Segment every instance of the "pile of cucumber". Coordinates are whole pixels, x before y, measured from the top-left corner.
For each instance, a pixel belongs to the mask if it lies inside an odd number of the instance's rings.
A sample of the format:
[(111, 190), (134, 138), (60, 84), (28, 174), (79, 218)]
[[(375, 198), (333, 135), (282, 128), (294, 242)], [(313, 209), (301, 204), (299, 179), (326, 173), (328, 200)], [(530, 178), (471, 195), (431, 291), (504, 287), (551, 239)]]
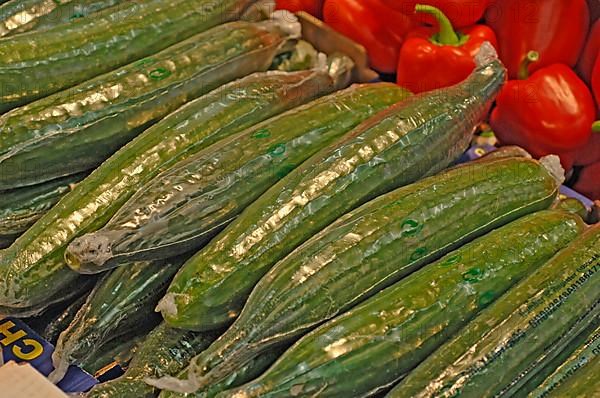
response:
[(506, 71), (490, 46), (484, 45), (471, 76), (454, 86), (417, 95), (390, 83), (351, 84), (353, 61), (341, 54), (319, 54), (302, 40), (300, 24), (289, 14), (277, 12), (262, 21), (255, 0), (72, 0), (68, 1), (10, 0), (0, 6), (0, 219), (0, 316), (20, 317), (42, 326), (40, 333), (54, 344), (52, 382), (59, 382), (72, 364), (98, 375), (115, 363), (125, 369), (123, 376), (97, 385), (84, 396), (97, 398), (184, 397), (248, 398), (253, 397), (600, 397), (600, 280), (600, 225), (588, 225), (583, 203), (557, 198), (564, 174), (556, 156), (535, 160), (518, 148), (506, 148), (471, 163), (456, 165), (506, 80)]

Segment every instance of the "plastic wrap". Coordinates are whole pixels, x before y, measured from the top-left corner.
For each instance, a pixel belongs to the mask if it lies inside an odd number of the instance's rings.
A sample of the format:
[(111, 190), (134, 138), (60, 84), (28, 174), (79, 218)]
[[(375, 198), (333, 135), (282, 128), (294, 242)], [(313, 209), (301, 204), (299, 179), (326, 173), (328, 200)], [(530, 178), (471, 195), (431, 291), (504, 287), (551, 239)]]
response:
[(279, 361), (258, 379), (229, 393), (230, 397), (262, 397), (267, 398), (316, 395), (323, 397), (371, 396), (384, 390), (406, 374), (467, 323), (482, 309), (501, 296), (514, 284), (543, 264), (582, 232), (586, 226), (576, 216), (555, 211), (543, 211), (521, 218), (451, 252), (437, 261), (412, 274), (361, 304), (320, 327), (303, 338), (284, 354)]
[[(487, 108), (504, 82), (505, 72), (499, 62), (495, 62), (477, 71), (468, 81), (456, 87), (409, 98), (402, 102), (402, 93), (396, 97), (399, 103), (367, 120), (336, 142), (325, 148), (288, 175), (251, 205), (218, 237), (189, 261), (169, 289), (169, 293), (161, 302), (161, 309), (166, 320), (175, 326), (199, 330), (223, 322), (237, 315), (255, 284), (278, 261), (337, 218), (375, 196), (410, 183), (444, 168), (457, 159), (469, 144), (473, 129), (485, 117)], [(373, 85), (350, 88), (355, 91), (347, 105), (339, 101), (340, 110), (351, 106), (353, 102), (374, 101), (367, 96)], [(392, 90), (383, 86), (382, 91)]]
[(0, 116), (0, 129), (5, 133), (0, 145), (0, 190), (33, 184), (94, 168), (145, 129), (184, 104), (226, 83), (254, 72), (267, 70), (275, 56), (284, 50), (286, 43), (298, 35), (287, 25), (294, 25), (293, 21), (282, 22), (270, 20), (257, 23), (239, 21), (222, 25), (196, 35), (161, 52), (140, 60), (67, 90), (55, 94)]
[(61, 178), (37, 185), (13, 190), (8, 192), (2, 192), (2, 201), (0, 204), (0, 239), (15, 239), (37, 221), (44, 214), (57, 203), (62, 196), (71, 191), (74, 185), (82, 180), (88, 173), (81, 173)]
[(519, 283), (461, 330), (458, 334), (430, 356), (389, 394), (389, 398), (411, 396), (415, 398), (449, 396), (473, 397), (492, 396), (513, 396), (517, 390), (549, 362), (600, 314), (600, 291), (598, 278), (600, 266), (600, 225), (591, 228), (555, 257)]
[[(175, 254), (199, 248), (223, 228), (262, 193), (322, 147), (335, 140), (373, 112), (374, 107), (368, 106), (357, 107), (351, 116), (346, 112), (353, 107), (338, 108), (335, 94), (288, 111), (218, 143), (176, 164), (144, 186), (128, 201), (102, 229), (74, 240), (68, 247), (69, 258), (77, 260), (79, 272), (96, 272), (113, 267), (124, 260), (166, 258)], [(352, 62), (345, 57), (347, 68), (336, 68), (336, 76), (330, 76), (327, 69), (316, 69), (306, 78), (314, 81), (320, 95), (348, 85)], [(340, 98), (350, 97), (351, 92)]]
[(143, 380), (148, 377), (161, 377), (167, 375), (175, 375), (186, 366), (191, 358), (199, 353), (218, 337), (216, 332), (198, 333), (172, 328), (161, 322), (144, 340), (139, 346), (135, 355), (124, 375), (117, 379), (98, 385), (87, 394), (87, 398), (153, 398), (159, 393), (156, 389)]
[(0, 1), (0, 37), (6, 37), (26, 32), (44, 30), (63, 23), (82, 18), (99, 11), (116, 5), (125, 2), (125, 0), (64, 0), (58, 1), (36, 0), (12, 0), (6, 2)]
[(2, 43), (0, 78), (0, 113), (13, 108), (70, 87), (104, 73), (162, 50), (174, 44), (217, 25), (239, 18), (241, 14), (254, 0), (135, 0), (125, 2), (120, 6), (110, 8), (92, 18), (86, 18), (76, 23), (59, 25), (47, 30), (16, 35)]
[(61, 294), (78, 277), (65, 264), (64, 253), (67, 246), (76, 236), (96, 230), (107, 222), (135, 191), (171, 165), (199, 151), (220, 140), (237, 133), (270, 117), (314, 99), (320, 93), (318, 84), (324, 77), (311, 71), (287, 72), (271, 71), (262, 73), (255, 73), (221, 87), (187, 104), (144, 132), (106, 161), (62, 199), (60, 205), (53, 208), (26, 232), (8, 249), (0, 251), (0, 307), (17, 312), (19, 308), (46, 305), (48, 298)]
[(50, 374), (49, 379), (55, 382), (60, 381), (71, 364), (79, 365), (88, 363), (102, 352), (102, 346), (111, 341), (131, 333), (142, 334), (157, 325), (160, 319), (153, 311), (155, 305), (184, 259), (176, 259), (151, 263), (147, 262), (135, 263), (112, 272), (101, 279), (68, 327), (60, 334), (52, 359), (56, 370)]

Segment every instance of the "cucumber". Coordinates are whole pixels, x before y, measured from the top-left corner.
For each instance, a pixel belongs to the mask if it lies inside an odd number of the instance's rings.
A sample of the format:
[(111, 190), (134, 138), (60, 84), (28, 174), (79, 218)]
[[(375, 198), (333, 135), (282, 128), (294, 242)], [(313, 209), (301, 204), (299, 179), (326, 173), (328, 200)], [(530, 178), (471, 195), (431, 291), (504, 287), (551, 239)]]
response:
[(577, 214), (581, 216), (584, 221), (588, 219), (589, 212), (586, 206), (579, 200), (575, 198), (565, 197), (566, 198), (561, 198), (554, 203), (553, 208), (560, 209)]
[(199, 333), (171, 328), (163, 322), (152, 331), (140, 345), (124, 375), (116, 379), (95, 386), (85, 397), (90, 398), (150, 398), (158, 395), (158, 390), (144, 382), (145, 377), (159, 377), (167, 375), (175, 375), (186, 366), (191, 358), (199, 353), (218, 337), (218, 333), (214, 332), (206, 333)]
[(25, 32), (42, 30), (50, 28), (57, 25), (70, 22), (107, 8), (124, 3), (124, 0), (60, 0), (56, 1), (40, 0), (11, 0), (4, 3), (0, 0), (0, 37), (6, 37)]
[(131, 0), (123, 5), (107, 9), (90, 18), (73, 23), (60, 25), (38, 32), (29, 32), (0, 40), (1, 51), (0, 56), (0, 113), (70, 87), (131, 62), (155, 53), (205, 30), (228, 21), (238, 19), (239, 15), (254, 0)]
[(71, 364), (79, 365), (97, 356), (102, 345), (126, 335), (133, 327), (138, 335), (158, 325), (160, 317), (157, 317), (153, 310), (158, 300), (183, 262), (183, 258), (153, 262), (139, 262), (117, 269), (101, 279), (66, 330), (60, 334), (52, 358), (55, 369), (49, 376), (50, 381), (60, 381)]
[(566, 246), (584, 230), (585, 224), (578, 216), (559, 211), (543, 211), (522, 218), (492, 232), (456, 250), (409, 276), (342, 315), (323, 325), (301, 339), (290, 349), (260, 378), (222, 396), (263, 397), (267, 398), (298, 396), (341, 397), (370, 396), (387, 388), (424, 359), (479, 312), (507, 290)]
[(218, 237), (189, 261), (176, 277), (160, 307), (164, 318), (173, 326), (198, 330), (206, 330), (229, 323), (236, 317), (253, 287), (272, 266), (309, 238), (346, 212), (378, 195), (443, 169), (460, 156), (469, 143), (472, 131), (485, 115), (487, 108), (505, 79), (505, 70), (497, 61), (479, 68), (470, 78), (458, 86), (413, 97), (381, 113), (362, 124), (339, 141), (322, 150), (274, 186), (252, 204)]
[(596, 360), (591, 362), (580, 371), (555, 390), (550, 393), (549, 398), (562, 398), (566, 397), (573, 398), (587, 398), (600, 396), (600, 383), (597, 376), (600, 374), (600, 360)]
[(516, 157), (520, 157), (531, 158), (531, 155), (524, 149), (518, 146), (504, 146), (490, 152), (484, 155), (479, 158), (473, 161), (482, 161), (503, 158)]
[(532, 391), (528, 394), (528, 398), (546, 398), (555, 390), (579, 373), (583, 369), (589, 366), (594, 362), (600, 361), (599, 354), (600, 356), (600, 317), (597, 317), (593, 322), (591, 330), (587, 330), (583, 335), (585, 338), (575, 348), (571, 350), (571, 354), (565, 359)]
[(557, 194), (558, 183), (539, 162), (530, 159), (512, 158), (480, 163), (453, 169), (383, 195), (347, 214), (317, 234), (273, 267), (257, 284), (236, 321), (217, 341), (191, 362), (189, 381), (159, 380), (157, 385), (175, 391), (190, 392), (216, 382), (261, 352), (279, 344), (297, 339), (314, 328), (467, 241), (528, 213), (547, 208)]
[(80, 368), (97, 378), (101, 378), (107, 371), (117, 366), (126, 369), (134, 354), (140, 342), (146, 336), (134, 333), (130, 336), (126, 335), (102, 345), (96, 352), (94, 356), (87, 358), (80, 364)]
[(318, 150), (337, 139), (374, 113), (408, 97), (408, 92), (393, 84), (381, 83), (356, 86), (316, 100), (277, 116), (218, 143), (177, 164), (139, 190), (102, 229), (74, 240), (68, 247), (66, 255), (67, 264), (79, 273), (96, 273), (127, 261), (166, 258), (175, 254), (199, 248), (217, 233), (266, 190)]
[(90, 173), (84, 172), (57, 179), (33, 186), (21, 188), (1, 193), (2, 199), (2, 203), (0, 203), (0, 238), (8, 239), (15, 239), (24, 232), (57, 203), (62, 196), (71, 191), (75, 185)]
[(292, 37), (288, 25), (297, 26), (294, 22), (269, 20), (260, 23), (232, 22), (203, 32), (147, 58), (140, 60), (70, 89), (55, 94), (14, 110), (0, 117), (0, 128), (7, 138), (0, 145), (0, 190), (34, 184), (73, 173), (94, 168), (142, 131), (185, 103), (221, 85), (254, 72), (267, 70), (273, 58)]
[(56, 345), (59, 335), (71, 324), (80, 308), (84, 305), (89, 294), (84, 294), (72, 303), (62, 312), (48, 323), (41, 334), (42, 338), (54, 345)]
[(403, 397), (510, 397), (562, 349), (569, 341), (589, 324), (588, 320), (598, 316), (600, 309), (600, 285), (598, 279), (600, 268), (600, 224), (587, 231), (535, 272), (523, 280), (485, 310), (465, 327), (453, 338), (431, 355), (414, 370), (389, 394), (388, 398)]
[[(159, 395), (160, 398), (212, 398), (221, 392), (241, 385), (257, 377), (261, 374), (280, 357), (287, 347), (278, 347), (278, 348), (264, 352), (241, 367), (226, 378), (218, 383), (212, 385), (206, 390), (188, 394), (184, 393), (180, 393), (164, 390)], [(187, 368), (177, 376), (183, 379), (187, 377)]]
[(309, 71), (257, 73), (223, 86), (189, 103), (143, 133), (116, 153), (79, 184), (54, 207), (7, 249), (0, 251), (0, 308), (10, 314), (24, 307), (41, 311), (47, 304), (48, 298), (61, 295), (68, 284), (79, 276), (64, 264), (64, 252), (67, 246), (75, 237), (102, 227), (138, 188), (174, 163), (222, 139), (270, 117), (318, 97), (336, 84), (337, 77), (322, 69)]

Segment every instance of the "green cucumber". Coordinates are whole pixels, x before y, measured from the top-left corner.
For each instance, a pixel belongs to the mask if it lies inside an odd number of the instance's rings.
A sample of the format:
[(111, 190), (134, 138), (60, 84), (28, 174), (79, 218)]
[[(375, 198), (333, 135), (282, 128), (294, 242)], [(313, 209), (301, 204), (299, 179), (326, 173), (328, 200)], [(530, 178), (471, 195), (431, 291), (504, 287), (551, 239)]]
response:
[(408, 97), (409, 93), (396, 85), (382, 83), (355, 86), (308, 103), (268, 120), (214, 145), (179, 163), (154, 179), (136, 193), (102, 229), (76, 239), (68, 246), (66, 258), (68, 266), (81, 273), (97, 273), (127, 261), (167, 258), (175, 254), (198, 249), (209, 240), (267, 189), (324, 146), (329, 144), (375, 113)]
[(514, 157), (520, 157), (531, 158), (531, 155), (524, 149), (518, 146), (504, 146), (492, 151), (487, 153), (479, 158), (473, 161), (482, 161), (496, 159)]
[(594, 361), (600, 361), (599, 354), (600, 356), (600, 316), (595, 319), (592, 329), (583, 334), (584, 339), (571, 352), (569, 356), (565, 359), (532, 391), (528, 394), (528, 398), (546, 398), (555, 390), (574, 376), (584, 368), (591, 365)]
[(600, 282), (598, 278), (600, 267), (600, 224), (587, 231), (535, 272), (520, 282), (468, 324), (453, 338), (431, 355), (414, 370), (389, 394), (388, 398), (405, 397), (510, 397), (561, 351), (569, 341), (588, 325), (600, 312)]
[(142, 131), (185, 103), (198, 97), (221, 85), (254, 72), (267, 70), (273, 58), (294, 35), (294, 22), (269, 20), (257, 23), (239, 21), (222, 25), (201, 33), (147, 58), (140, 60), (74, 87), (13, 110), (0, 117), (0, 128), (5, 137), (0, 146), (0, 190), (34, 184), (96, 167)]
[(378, 195), (443, 169), (459, 157), (469, 143), (472, 131), (487, 113), (487, 108), (504, 81), (506, 71), (498, 62), (480, 67), (463, 83), (457, 86), (413, 97), (375, 116), (308, 160), (254, 202), (218, 237), (189, 261), (175, 279), (161, 307), (164, 318), (173, 326), (198, 330), (205, 330), (229, 323), (236, 317), (253, 287), (272, 266), (305, 241), (343, 214)]
[(370, 396), (384, 390), (413, 368), (477, 314), (517, 282), (541, 265), (583, 232), (585, 225), (578, 216), (560, 211), (541, 211), (508, 224), (450, 253), (306, 335), (290, 349), (261, 378), (221, 396), (263, 397), (268, 398), (297, 396), (342, 397)]
[(191, 358), (199, 353), (218, 337), (218, 333), (214, 332), (206, 333), (199, 333), (171, 328), (163, 322), (152, 331), (140, 345), (124, 375), (116, 379), (95, 386), (85, 397), (90, 398), (150, 398), (158, 395), (158, 390), (144, 382), (145, 377), (161, 377), (167, 375), (175, 375), (186, 366)]
[[(162, 398), (212, 398), (216, 396), (220, 393), (229, 389), (242, 385), (247, 382), (254, 379), (259, 376), (273, 364), (281, 355), (287, 347), (283, 346), (265, 352), (248, 362), (223, 380), (218, 383), (212, 385), (206, 390), (188, 394), (184, 393), (179, 393), (163, 390), (158, 397)], [(186, 368), (177, 376), (183, 379), (187, 377), (188, 368)]]
[(191, 362), (189, 380), (159, 380), (157, 385), (174, 391), (189, 392), (212, 384), (260, 353), (276, 345), (292, 341), (379, 291), (464, 243), (495, 228), (526, 214), (549, 207), (558, 192), (558, 183), (542, 164), (530, 159), (513, 158), (477, 163), (447, 171), (381, 196), (345, 215), (314, 236), (274, 266), (255, 286), (237, 320), (217, 341)]
[(59, 25), (39, 32), (29, 32), (0, 40), (0, 88), (0, 113), (67, 88), (154, 53), (212, 27), (238, 18), (240, 14), (254, 0), (131, 0), (120, 6), (110, 8), (98, 13), (92, 18), (84, 19), (75, 23)]
[(41, 335), (44, 339), (54, 345), (56, 345), (59, 335), (71, 324), (80, 308), (84, 305), (89, 294), (84, 294), (69, 305), (56, 317), (49, 322), (48, 322)]
[(90, 173), (85, 172), (72, 175), (33, 186), (21, 188), (1, 193), (2, 197), (2, 203), (0, 203), (0, 238), (10, 239), (14, 240), (24, 232), (57, 203), (62, 196), (71, 191), (75, 185)]
[(108, 343), (101, 345), (99, 349), (95, 349), (95, 356), (86, 358), (80, 365), (80, 368), (97, 378), (101, 378), (103, 374), (110, 370), (116, 366), (126, 369), (129, 363), (134, 355), (141, 340), (146, 336), (143, 332), (141, 336), (138, 332), (131, 335), (126, 335), (108, 342)]
[(182, 263), (184, 259), (175, 259), (155, 262), (138, 262), (115, 270), (100, 280), (65, 331), (60, 334), (52, 358), (55, 370), (49, 377), (53, 381), (60, 381), (71, 364), (80, 365), (97, 356), (102, 345), (126, 335), (133, 328), (139, 334), (157, 325), (160, 320), (153, 311), (157, 302)]
[(596, 360), (590, 363), (559, 387), (550, 393), (549, 398), (588, 398), (600, 396), (600, 383), (597, 376), (600, 374), (600, 360)]
[(584, 221), (588, 219), (589, 212), (586, 206), (578, 199), (569, 197), (564, 197), (566, 198), (561, 198), (554, 203), (553, 208), (560, 209), (577, 214), (581, 216)]
[(64, 264), (64, 252), (68, 244), (76, 237), (102, 227), (138, 188), (176, 162), (224, 138), (275, 115), (316, 98), (336, 84), (337, 77), (324, 70), (319, 69), (309, 71), (256, 73), (221, 87), (187, 104), (147, 130), (112, 156), (70, 192), (54, 207), (7, 249), (0, 251), (0, 309), (10, 313), (24, 307), (43, 309), (47, 304), (48, 298), (61, 295), (66, 286), (79, 276)]
[(11, 0), (4, 3), (0, 0), (0, 37), (6, 37), (25, 32), (43, 30), (84, 17), (99, 11), (125, 2), (125, 0), (59, 0), (55, 1), (41, 0)]

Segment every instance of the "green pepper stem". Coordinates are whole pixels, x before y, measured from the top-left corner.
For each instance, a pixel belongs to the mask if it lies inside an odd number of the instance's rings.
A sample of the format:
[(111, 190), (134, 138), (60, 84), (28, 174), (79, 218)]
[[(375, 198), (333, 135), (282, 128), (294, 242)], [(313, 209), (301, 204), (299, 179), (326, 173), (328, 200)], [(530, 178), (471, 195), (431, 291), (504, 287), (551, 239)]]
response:
[(433, 6), (420, 4), (415, 5), (415, 12), (421, 12), (430, 14), (436, 19), (439, 24), (440, 30), (437, 36), (439, 44), (448, 45), (458, 45), (460, 42), (460, 38), (454, 29), (450, 21), (441, 10)]
[(592, 124), (592, 132), (596, 133), (600, 133), (600, 120), (596, 121)]
[(539, 53), (536, 51), (529, 51), (521, 62), (519, 67), (518, 76), (517, 76), (519, 80), (526, 80), (529, 76), (529, 71), (528, 69), (531, 64), (539, 60)]

